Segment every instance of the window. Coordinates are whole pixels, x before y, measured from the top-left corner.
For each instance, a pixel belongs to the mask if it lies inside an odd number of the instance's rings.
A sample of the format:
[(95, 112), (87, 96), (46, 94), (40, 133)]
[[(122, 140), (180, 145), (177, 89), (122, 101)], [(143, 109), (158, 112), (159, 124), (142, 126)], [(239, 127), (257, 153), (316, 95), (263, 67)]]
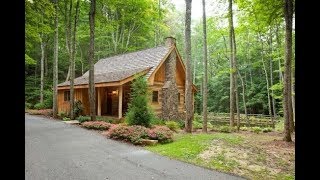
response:
[(180, 93), (178, 93), (178, 104), (180, 104)]
[(158, 91), (153, 91), (152, 96), (152, 102), (158, 102)]
[(64, 94), (64, 101), (70, 101), (70, 91), (65, 91)]

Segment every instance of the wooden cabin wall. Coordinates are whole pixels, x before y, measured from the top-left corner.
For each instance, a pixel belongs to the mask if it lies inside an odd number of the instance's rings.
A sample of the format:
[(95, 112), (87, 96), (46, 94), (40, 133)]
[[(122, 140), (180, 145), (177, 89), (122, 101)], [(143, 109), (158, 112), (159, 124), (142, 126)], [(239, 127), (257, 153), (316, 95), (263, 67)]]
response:
[[(64, 92), (66, 91), (70, 91), (68, 90), (58, 90), (58, 113), (63, 113), (61, 112), (68, 113), (69, 113), (70, 109), (70, 105), (69, 101), (64, 101)], [(75, 98), (75, 102), (77, 100), (81, 100), (79, 101), (83, 102), (82, 89), (75, 89), (74, 94)]]

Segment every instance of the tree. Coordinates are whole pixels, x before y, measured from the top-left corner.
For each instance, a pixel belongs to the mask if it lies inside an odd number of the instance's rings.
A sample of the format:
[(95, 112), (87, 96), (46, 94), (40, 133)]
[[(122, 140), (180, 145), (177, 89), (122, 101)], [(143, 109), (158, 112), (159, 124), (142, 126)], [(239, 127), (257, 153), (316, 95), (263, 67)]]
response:
[(96, 4), (96, 0), (91, 0), (89, 17), (90, 29), (90, 38), (89, 57), (89, 68), (90, 66), (89, 73), (89, 91), (90, 111), (91, 120), (93, 121), (96, 120), (95, 102), (95, 91), (94, 72), (94, 42), (95, 34), (94, 36), (95, 30), (95, 16)]
[(203, 50), (204, 56), (203, 60), (204, 66), (204, 70), (203, 87), (203, 126), (202, 131), (206, 133), (207, 131), (207, 94), (208, 96), (207, 83), (208, 79), (207, 72), (207, 36), (206, 27), (207, 29), (206, 23), (206, 19), (205, 4), (205, 0), (202, 0), (203, 10)]
[(228, 8), (229, 14), (229, 33), (230, 51), (230, 126), (233, 127), (234, 125), (234, 116), (235, 106), (234, 108), (235, 102), (235, 88), (234, 65), (234, 58), (233, 35), (233, 24), (232, 5), (232, 0), (228, 0), (229, 4)]
[(186, 74), (185, 93), (185, 100), (186, 112), (185, 127), (185, 131), (189, 133), (191, 133), (192, 129), (192, 125), (193, 115), (194, 114), (193, 109), (192, 90), (192, 81), (191, 62), (191, 6), (192, 0), (185, 0), (186, 4), (185, 26), (185, 49), (186, 69)]
[(127, 121), (129, 125), (141, 125), (147, 127), (151, 126), (150, 125), (151, 119), (153, 118), (153, 114), (149, 106), (148, 105), (148, 85), (146, 80), (144, 76), (140, 76), (135, 79), (132, 84), (130, 98), (131, 99), (128, 107), (128, 111), (126, 115), (126, 121)]
[(54, 46), (54, 50), (53, 67), (53, 117), (56, 118), (57, 116), (58, 111), (57, 102), (58, 90), (57, 92), (58, 76), (58, 45), (59, 41), (58, 37), (58, 0), (55, 0), (55, 22)]
[(79, 13), (79, 6), (80, 2), (81, 1), (77, 0), (76, 7), (76, 12), (74, 20), (74, 25), (72, 37), (71, 49), (70, 66), (70, 75), (71, 73), (70, 80), (70, 113), (71, 117), (70, 117), (72, 120), (75, 119), (75, 116), (74, 112), (75, 106), (74, 107), (75, 102), (74, 97), (74, 87), (75, 69), (75, 47), (76, 41), (77, 24)]
[(291, 126), (293, 126), (293, 115), (291, 95), (292, 91), (291, 90), (291, 72), (292, 50), (292, 30), (293, 8), (293, 0), (284, 0), (284, 6), (285, 28), (285, 60), (284, 65), (285, 63), (284, 76), (284, 87), (283, 91), (284, 123), (284, 140), (288, 142), (292, 142), (291, 135), (292, 130)]

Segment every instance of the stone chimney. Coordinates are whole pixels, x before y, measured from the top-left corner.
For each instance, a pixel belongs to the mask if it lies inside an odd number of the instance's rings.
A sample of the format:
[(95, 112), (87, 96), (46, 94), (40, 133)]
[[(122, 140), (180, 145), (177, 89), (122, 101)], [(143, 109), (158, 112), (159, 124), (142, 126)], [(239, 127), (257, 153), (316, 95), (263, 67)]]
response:
[[(178, 103), (179, 105), (178, 98), (178, 89), (176, 83), (176, 60), (177, 56), (175, 51), (172, 51), (171, 53), (165, 61), (164, 66), (165, 64), (165, 80), (164, 85), (162, 88), (162, 118), (166, 120), (168, 120), (177, 119), (178, 115)], [(171, 37), (167, 37), (165, 43), (166, 47), (170, 47), (175, 46), (176, 40), (175, 38)]]
[(176, 44), (176, 39), (174, 37), (170, 36), (168, 37), (166, 37), (165, 40), (165, 46), (168, 47), (175, 46)]

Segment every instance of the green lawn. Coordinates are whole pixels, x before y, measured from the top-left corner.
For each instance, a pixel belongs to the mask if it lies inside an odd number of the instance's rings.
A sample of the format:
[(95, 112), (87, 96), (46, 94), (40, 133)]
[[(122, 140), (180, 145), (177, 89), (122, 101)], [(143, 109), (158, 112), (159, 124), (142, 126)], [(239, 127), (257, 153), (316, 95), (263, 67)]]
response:
[(274, 149), (270, 144), (274, 142), (274, 139), (280, 140), (281, 137), (263, 134), (219, 133), (201, 134), (175, 134), (174, 142), (167, 144), (161, 144), (154, 146), (149, 146), (145, 148), (156, 153), (172, 158), (212, 169), (235, 174), (251, 179), (294, 179), (294, 146)]

